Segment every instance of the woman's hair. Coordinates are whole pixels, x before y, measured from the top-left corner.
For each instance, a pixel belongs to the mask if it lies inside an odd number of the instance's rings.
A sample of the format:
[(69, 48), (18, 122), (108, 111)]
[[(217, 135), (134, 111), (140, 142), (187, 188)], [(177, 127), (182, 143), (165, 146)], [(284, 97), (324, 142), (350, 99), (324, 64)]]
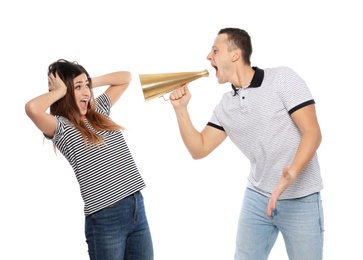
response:
[(108, 117), (95, 111), (96, 105), (92, 88), (92, 80), (85, 68), (76, 62), (71, 62), (61, 59), (49, 65), (48, 70), (48, 76), (52, 73), (55, 77), (57, 73), (67, 87), (67, 91), (65, 96), (54, 103), (50, 107), (50, 114), (55, 115), (62, 116), (66, 118), (79, 130), (86, 144), (100, 144), (103, 142), (103, 138), (94, 131), (93, 131), (85, 124), (76, 102), (74, 92), (74, 79), (78, 76), (84, 73), (87, 76), (89, 83), (91, 97), (87, 109), (87, 120), (95, 131), (112, 131), (123, 130), (123, 127), (115, 123)]
[(228, 43), (227, 41), (229, 51), (234, 50), (232, 49), (239, 48), (242, 52), (242, 56), (245, 63), (245, 64), (250, 65), (250, 60), (252, 53), (252, 46), (251, 39), (249, 35), (245, 30), (237, 28), (224, 28), (219, 31), (218, 34), (227, 34), (228, 38)]

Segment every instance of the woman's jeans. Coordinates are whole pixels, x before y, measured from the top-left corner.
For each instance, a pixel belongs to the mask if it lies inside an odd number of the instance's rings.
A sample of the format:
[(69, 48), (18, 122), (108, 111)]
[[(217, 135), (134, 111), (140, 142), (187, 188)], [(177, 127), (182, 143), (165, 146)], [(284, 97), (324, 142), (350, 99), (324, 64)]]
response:
[(89, 255), (91, 260), (153, 260), (153, 247), (152, 240), (145, 212), (143, 198), (141, 192), (137, 192), (119, 201), (114, 205), (87, 216), (85, 222), (85, 232)]
[(266, 209), (269, 198), (247, 188), (245, 192), (242, 208), (240, 214), (236, 243), (235, 260), (262, 260), (267, 259), (280, 231), (284, 240), (287, 253), (290, 260), (318, 260), (322, 259), (323, 253), (323, 243), (324, 221), (322, 205), (320, 193), (315, 193), (298, 199), (278, 200), (270, 218), (266, 218)]

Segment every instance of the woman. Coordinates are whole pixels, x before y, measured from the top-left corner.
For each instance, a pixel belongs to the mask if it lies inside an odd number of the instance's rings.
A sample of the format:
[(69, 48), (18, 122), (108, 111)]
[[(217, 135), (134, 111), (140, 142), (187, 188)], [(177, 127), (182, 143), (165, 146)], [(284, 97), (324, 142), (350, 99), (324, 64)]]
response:
[[(51, 140), (56, 148), (63, 154), (72, 167), (80, 186), (80, 191), (84, 202), (85, 224), (85, 233), (90, 259), (104, 260), (121, 259), (128, 259), (149, 260), (153, 259), (153, 249), (152, 240), (145, 212), (141, 191), (145, 185), (127, 145), (122, 133), (123, 128), (111, 120), (109, 116), (111, 107), (117, 102), (131, 82), (131, 72), (123, 71), (115, 72), (100, 76), (91, 78), (86, 70), (77, 63), (61, 59), (51, 64), (48, 69), (48, 78), (49, 92), (36, 97), (29, 101), (25, 106), (26, 113), (47, 139)], [(95, 99), (93, 93), (92, 88), (109, 85), (105, 92)]]

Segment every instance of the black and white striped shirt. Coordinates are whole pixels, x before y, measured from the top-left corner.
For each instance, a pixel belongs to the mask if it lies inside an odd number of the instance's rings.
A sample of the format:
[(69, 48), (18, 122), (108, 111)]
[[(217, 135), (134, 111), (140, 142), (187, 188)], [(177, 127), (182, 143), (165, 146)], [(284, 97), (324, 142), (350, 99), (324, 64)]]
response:
[[(232, 141), (250, 161), (251, 167), (247, 182), (248, 187), (269, 197), (278, 182), (285, 166), (291, 165), (300, 142), (301, 135), (290, 115), (295, 111), (305, 106), (315, 102), (305, 82), (298, 74), (288, 67), (271, 68), (263, 70), (255, 67), (255, 74), (249, 86), (238, 90), (232, 86), (233, 90), (224, 94), (220, 102), (216, 107), (208, 125), (224, 131)], [(317, 154), (315, 154), (311, 161), (299, 176), (279, 198), (284, 199), (299, 198), (320, 191), (323, 186)]]
[[(94, 146), (86, 146), (80, 132), (65, 118), (61, 116), (56, 116), (57, 120), (57, 126), (55, 134), (52, 140), (58, 149), (66, 158), (72, 167), (79, 183), (81, 195), (84, 202), (84, 212), (86, 216), (111, 205), (133, 193), (144, 188), (145, 184), (140, 174), (121, 131), (108, 132), (102, 131), (97, 133), (104, 137), (104, 144), (98, 147)], [(96, 99), (97, 105), (97, 111), (108, 116), (111, 108), (109, 99), (106, 94), (102, 94)], [(88, 127), (91, 127), (86, 119), (84, 119)]]

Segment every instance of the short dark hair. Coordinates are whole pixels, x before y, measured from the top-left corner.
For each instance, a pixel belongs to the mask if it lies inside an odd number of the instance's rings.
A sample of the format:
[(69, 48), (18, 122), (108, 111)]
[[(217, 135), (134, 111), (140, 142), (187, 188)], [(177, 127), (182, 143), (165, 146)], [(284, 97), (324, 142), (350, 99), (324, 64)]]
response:
[(243, 59), (246, 64), (250, 65), (251, 63), (250, 59), (252, 54), (252, 46), (251, 39), (249, 35), (245, 30), (237, 28), (224, 28), (224, 29), (219, 30), (218, 35), (223, 34), (227, 34), (228, 38), (228, 46), (229, 50), (233, 50), (234, 48), (238, 48), (242, 51), (242, 55)]

